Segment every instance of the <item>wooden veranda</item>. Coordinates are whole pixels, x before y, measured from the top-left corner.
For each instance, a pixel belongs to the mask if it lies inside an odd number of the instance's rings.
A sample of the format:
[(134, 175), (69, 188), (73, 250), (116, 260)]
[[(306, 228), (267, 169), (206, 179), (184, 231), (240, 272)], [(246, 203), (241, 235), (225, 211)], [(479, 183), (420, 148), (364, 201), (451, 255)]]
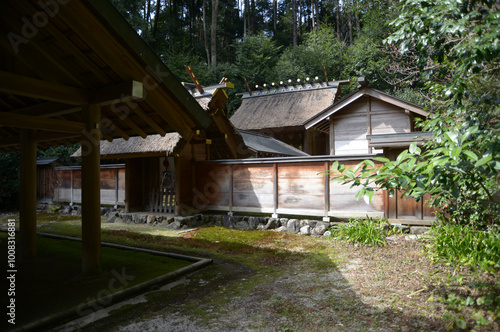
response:
[[(188, 140), (195, 135), (201, 136), (213, 121), (176, 79), (169, 70), (108, 1), (99, 0), (45, 1), (29, 0), (7, 0), (0, 3), (1, 51), (0, 72), (0, 151), (21, 150), (20, 240), (24, 258), (36, 257), (36, 147), (80, 142), (82, 146), (82, 219), (83, 271), (88, 272), (100, 271), (100, 208), (99, 187), (100, 139), (128, 138), (134, 136), (145, 137), (150, 134), (164, 135), (168, 132), (177, 132)], [(189, 170), (189, 159), (179, 162)]]

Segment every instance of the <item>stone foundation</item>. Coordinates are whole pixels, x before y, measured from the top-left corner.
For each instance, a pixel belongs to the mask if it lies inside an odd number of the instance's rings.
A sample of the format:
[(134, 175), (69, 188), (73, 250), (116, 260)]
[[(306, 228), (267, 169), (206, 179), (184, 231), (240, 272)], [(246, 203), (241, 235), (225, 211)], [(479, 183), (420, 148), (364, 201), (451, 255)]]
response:
[[(109, 207), (101, 207), (102, 222), (113, 223), (140, 224), (145, 224), (171, 230), (175, 230), (190, 229), (199, 227), (218, 226), (242, 230), (274, 230), (280, 232), (287, 232), (305, 235), (316, 236), (324, 236), (331, 235), (327, 228), (336, 227), (339, 222), (330, 222), (306, 219), (279, 218), (247, 216), (232, 216), (225, 214), (197, 214), (189, 216), (175, 216), (165, 213), (140, 212), (128, 213)], [(64, 213), (74, 215), (81, 215), (81, 207), (77, 205), (58, 205), (57, 209), (53, 206), (39, 210)], [(403, 233), (410, 234), (421, 234), (429, 230), (429, 227), (415, 226), (393, 225), (400, 228)]]

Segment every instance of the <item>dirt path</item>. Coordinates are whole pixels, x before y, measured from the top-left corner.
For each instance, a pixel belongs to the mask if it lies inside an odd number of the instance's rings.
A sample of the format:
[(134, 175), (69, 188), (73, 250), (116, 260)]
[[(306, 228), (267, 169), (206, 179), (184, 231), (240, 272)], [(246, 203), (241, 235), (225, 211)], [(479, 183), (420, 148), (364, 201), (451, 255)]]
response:
[[(171, 289), (157, 291), (146, 295), (147, 302), (127, 305), (114, 311), (109, 316), (84, 327), (82, 331), (112, 330), (117, 331), (436, 331), (445, 330), (445, 323), (435, 317), (442, 309), (437, 305), (428, 302), (429, 292), (423, 276), (430, 272), (431, 267), (423, 261), (421, 245), (402, 236), (397, 238), (385, 248), (371, 248), (328, 242), (323, 239), (305, 239), (297, 236), (297, 244), (287, 239), (286, 250), (295, 251), (293, 255), (263, 255), (259, 266), (251, 268), (245, 263), (245, 255), (234, 256), (239, 261), (217, 260), (213, 265), (187, 277)], [(320, 253), (311, 254), (304, 246), (304, 242), (309, 245), (324, 246)]]

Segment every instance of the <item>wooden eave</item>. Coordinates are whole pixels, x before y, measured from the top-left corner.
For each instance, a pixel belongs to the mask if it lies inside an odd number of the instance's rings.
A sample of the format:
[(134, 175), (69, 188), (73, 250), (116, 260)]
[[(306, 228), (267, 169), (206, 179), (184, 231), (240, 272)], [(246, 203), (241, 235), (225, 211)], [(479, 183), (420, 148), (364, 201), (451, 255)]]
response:
[(57, 7), (38, 0), (7, 0), (0, 3), (0, 28), (2, 32), (0, 60), (0, 151), (17, 150), (20, 140), (20, 132), (23, 128), (35, 130), (34, 139), (40, 144), (68, 144), (78, 142), (82, 139), (83, 124), (82, 111), (88, 104), (101, 105), (101, 130), (104, 138), (108, 140), (153, 134), (164, 135), (168, 132), (178, 132), (186, 139), (192, 136), (193, 130), (208, 128), (213, 121), (191, 96), (151, 49), (107, 0), (74, 0), (61, 4), (56, 0)]
[(420, 106), (372, 88), (366, 87), (362, 87), (361, 89), (357, 90), (316, 115), (312, 117), (304, 123), (305, 129), (315, 128), (324, 132), (329, 132), (329, 118), (333, 115), (355, 101), (365, 96), (369, 96), (402, 108), (403, 109), (412, 112), (421, 116), (427, 117), (429, 113)]

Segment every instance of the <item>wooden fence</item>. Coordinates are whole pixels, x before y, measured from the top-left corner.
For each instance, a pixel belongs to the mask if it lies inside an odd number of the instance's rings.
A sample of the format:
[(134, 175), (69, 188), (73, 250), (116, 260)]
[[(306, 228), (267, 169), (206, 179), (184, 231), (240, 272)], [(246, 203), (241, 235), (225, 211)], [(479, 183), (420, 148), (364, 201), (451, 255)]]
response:
[(338, 161), (348, 167), (358, 164), (361, 160), (368, 159), (373, 156), (361, 156), (353, 158), (313, 156), (309, 157), (285, 158), (270, 158), (205, 162), (196, 163), (195, 170), (194, 207), (200, 210), (212, 210), (242, 212), (252, 212), (345, 218), (350, 217), (385, 217), (390, 219), (405, 220), (425, 224), (433, 219), (432, 209), (422, 202), (416, 202), (412, 199), (390, 198), (384, 190), (376, 192), (370, 204), (361, 199), (356, 201), (355, 196), (359, 189), (331, 181), (331, 176), (325, 175), (325, 171), (330, 171), (333, 162)]
[[(100, 174), (101, 204), (120, 205), (124, 205), (125, 193), (125, 165), (121, 164), (116, 165), (101, 165)], [(54, 201), (59, 202), (81, 203), (81, 167), (78, 166), (74, 167), (60, 166), (62, 167), (55, 167), (54, 170), (56, 177), (56, 183), (54, 191)]]

